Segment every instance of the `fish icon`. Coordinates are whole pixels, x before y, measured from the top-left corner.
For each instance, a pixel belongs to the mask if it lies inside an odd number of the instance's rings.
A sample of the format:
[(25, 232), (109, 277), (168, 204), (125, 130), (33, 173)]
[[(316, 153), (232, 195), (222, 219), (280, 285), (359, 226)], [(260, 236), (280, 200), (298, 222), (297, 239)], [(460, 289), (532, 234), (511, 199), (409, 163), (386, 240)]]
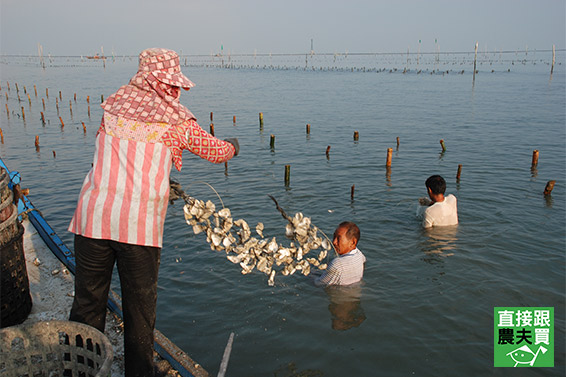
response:
[[(519, 364), (530, 364), (531, 368), (533, 366), (537, 358), (540, 351), (544, 354), (548, 351), (544, 346), (540, 346), (535, 354), (527, 345), (524, 345), (506, 354), (506, 355), (511, 357), (515, 363), (514, 368)], [(530, 361), (528, 359), (530, 355)]]

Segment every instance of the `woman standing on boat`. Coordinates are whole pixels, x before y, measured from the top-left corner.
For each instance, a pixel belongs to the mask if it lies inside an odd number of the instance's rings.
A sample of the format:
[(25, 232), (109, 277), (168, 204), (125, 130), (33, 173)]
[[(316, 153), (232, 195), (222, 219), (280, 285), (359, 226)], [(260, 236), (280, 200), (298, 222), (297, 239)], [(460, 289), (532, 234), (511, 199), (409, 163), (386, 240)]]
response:
[(70, 320), (86, 323), (102, 331), (105, 327), (106, 307), (114, 263), (117, 263), (121, 286), (124, 322), (125, 376), (153, 376), (153, 336), (156, 314), (157, 282), (164, 223), (169, 197), (169, 176), (172, 164), (180, 171), (182, 164), (182, 151), (186, 149), (214, 163), (225, 163), (238, 153), (238, 139), (219, 140), (202, 129), (191, 112), (179, 102), (181, 88), (188, 90), (195, 85), (181, 73), (178, 55), (172, 50), (154, 48), (145, 50), (139, 55), (139, 69), (128, 85), (123, 86), (103, 103), (104, 115), (97, 135), (93, 166), (84, 181), (69, 231), (75, 234), (75, 251), (76, 263), (75, 296), (70, 315)]

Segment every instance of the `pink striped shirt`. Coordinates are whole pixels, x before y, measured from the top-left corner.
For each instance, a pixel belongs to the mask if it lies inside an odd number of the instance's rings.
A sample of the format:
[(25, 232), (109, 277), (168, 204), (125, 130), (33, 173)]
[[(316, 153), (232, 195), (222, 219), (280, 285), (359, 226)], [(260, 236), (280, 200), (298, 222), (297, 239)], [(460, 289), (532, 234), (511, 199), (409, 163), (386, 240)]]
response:
[[(153, 143), (121, 137), (109, 135), (102, 126), (96, 139), (94, 161), (92, 168), (84, 180), (75, 212), (68, 229), (72, 233), (95, 239), (107, 239), (125, 243), (157, 247), (162, 247), (163, 229), (169, 198), (169, 176), (173, 160), (173, 154), (181, 154), (178, 150), (172, 149), (170, 143), (161, 140)], [(182, 139), (186, 141), (180, 146), (213, 162), (220, 163), (228, 160), (235, 154), (232, 144), (216, 139), (204, 131), (192, 120)], [(211, 144), (211, 138), (215, 148), (195, 151), (193, 145)], [(178, 133), (173, 126), (168, 133)]]

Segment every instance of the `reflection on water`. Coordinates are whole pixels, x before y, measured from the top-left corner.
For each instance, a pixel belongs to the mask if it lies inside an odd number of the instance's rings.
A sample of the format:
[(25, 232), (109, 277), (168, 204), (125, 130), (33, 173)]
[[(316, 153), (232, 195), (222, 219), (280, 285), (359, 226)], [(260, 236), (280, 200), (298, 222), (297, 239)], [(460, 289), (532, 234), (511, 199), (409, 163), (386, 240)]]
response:
[(424, 260), (429, 263), (438, 262), (440, 258), (454, 255), (453, 251), (456, 249), (456, 244), (458, 240), (457, 236), (458, 230), (458, 225), (454, 225), (452, 226), (433, 227), (431, 228), (423, 229), (423, 235), (422, 240), (419, 245), (420, 250), (427, 256)]
[(357, 283), (347, 286), (329, 286), (324, 289), (327, 294), (330, 302), (328, 306), (331, 318), (331, 327), (335, 330), (344, 331), (354, 327), (358, 327), (365, 321), (366, 317), (365, 313), (361, 305), (361, 297), (362, 283)]

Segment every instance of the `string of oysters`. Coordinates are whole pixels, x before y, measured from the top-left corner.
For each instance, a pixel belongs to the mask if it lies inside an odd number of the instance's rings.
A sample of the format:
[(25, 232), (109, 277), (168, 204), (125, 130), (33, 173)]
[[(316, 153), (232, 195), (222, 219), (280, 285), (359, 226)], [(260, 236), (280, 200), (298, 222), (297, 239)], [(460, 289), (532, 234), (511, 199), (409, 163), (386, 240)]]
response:
[[(216, 211), (216, 205), (211, 201), (203, 201), (186, 194), (179, 183), (170, 180), (170, 202), (180, 198), (185, 202), (183, 209), (186, 221), (196, 235), (201, 233), (206, 234), (206, 240), (210, 245), (211, 249), (217, 251), (225, 251), (227, 259), (233, 263), (240, 265), (242, 274), (249, 274), (255, 269), (269, 276), (268, 284), (273, 287), (275, 275), (279, 273), (285, 276), (294, 274), (297, 270), (306, 276), (310, 274), (312, 268), (323, 270), (327, 268), (325, 261), (328, 252), (333, 246), (328, 237), (319, 229), (311, 223), (311, 219), (298, 212), (292, 217), (287, 215), (273, 196), (268, 195), (274, 202), (278, 210), (287, 222), (285, 229), (285, 236), (292, 241), (287, 245), (279, 244), (275, 237), (269, 238), (263, 235), (264, 225), (260, 221), (255, 227), (255, 237), (247, 222), (242, 219), (234, 220), (230, 210), (222, 205), (222, 209)], [(319, 231), (323, 237), (318, 236)]]

